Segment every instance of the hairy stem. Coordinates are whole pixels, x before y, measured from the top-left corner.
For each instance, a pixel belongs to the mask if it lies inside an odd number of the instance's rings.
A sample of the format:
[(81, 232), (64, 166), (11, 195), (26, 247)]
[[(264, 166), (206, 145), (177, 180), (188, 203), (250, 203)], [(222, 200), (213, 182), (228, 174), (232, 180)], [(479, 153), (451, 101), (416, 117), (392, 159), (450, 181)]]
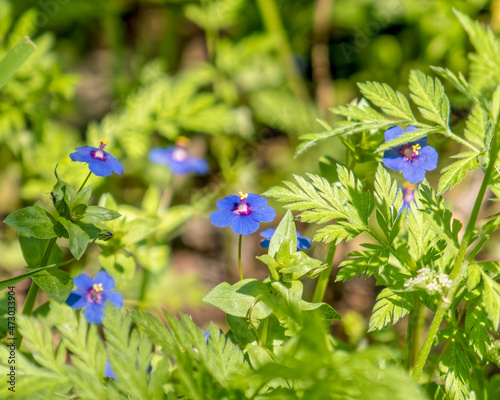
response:
[(319, 302), (323, 301), (323, 298), (327, 288), (330, 276), (331, 271), (333, 266), (333, 261), (336, 249), (336, 246), (334, 242), (330, 242), (325, 260), (325, 264), (327, 264), (327, 268), (321, 272), (320, 276), (319, 276), (313, 297), (313, 302)]
[(468, 223), (461, 243), (457, 257), (452, 269), (450, 276), (452, 283), (445, 296), (446, 301), (442, 301), (437, 309), (417, 361), (413, 374), (414, 380), (418, 382), (441, 324), (444, 317), (452, 303), (456, 293), (459, 288), (468, 264), (466, 261), (466, 252), (472, 240), (475, 226), (478, 216), (486, 191), (489, 182), (495, 167), (495, 163), (498, 157), (498, 153), (500, 146), (500, 136), (497, 128), (490, 151), (490, 159)]

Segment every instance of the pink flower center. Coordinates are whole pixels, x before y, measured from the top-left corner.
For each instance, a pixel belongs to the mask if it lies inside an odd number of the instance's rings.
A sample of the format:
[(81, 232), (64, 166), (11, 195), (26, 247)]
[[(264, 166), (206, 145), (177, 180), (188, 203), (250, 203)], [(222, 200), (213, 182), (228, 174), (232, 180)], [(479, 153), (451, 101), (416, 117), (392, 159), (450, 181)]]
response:
[(102, 284), (100, 283), (98, 284), (94, 284), (92, 288), (88, 290), (87, 294), (87, 298), (89, 302), (92, 302), (97, 303), (101, 302), (103, 291)]
[(100, 142), (100, 148), (97, 150), (92, 152), (92, 155), (95, 160), (97, 158), (104, 161), (105, 159), (104, 147), (107, 145), (108, 141), (101, 139)]
[(248, 194), (244, 194), (241, 192), (239, 193), (240, 199), (240, 201), (233, 211), (236, 215), (248, 215), (250, 212), (250, 208), (246, 202), (246, 201)]
[(178, 162), (182, 162), (186, 161), (189, 157), (188, 153), (185, 147), (181, 146), (176, 146), (175, 150), (172, 153), (172, 158), (173, 160)]
[(416, 145), (409, 145), (402, 148), (400, 152), (403, 155), (404, 161), (412, 161), (419, 155), (419, 151), (421, 148), (419, 144), (414, 144)]

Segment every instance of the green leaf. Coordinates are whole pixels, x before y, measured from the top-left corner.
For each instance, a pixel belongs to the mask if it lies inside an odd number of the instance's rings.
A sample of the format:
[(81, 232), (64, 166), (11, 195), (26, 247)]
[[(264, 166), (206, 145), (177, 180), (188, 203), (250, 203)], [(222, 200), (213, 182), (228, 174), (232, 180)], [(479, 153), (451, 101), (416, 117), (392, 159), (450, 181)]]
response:
[(402, 135), (398, 138), (392, 139), (383, 143), (377, 148), (376, 152), (381, 152), (401, 145), (416, 141), (422, 138), (427, 136), (431, 133), (439, 132), (441, 128), (435, 127), (425, 127), (425, 128), (414, 131), (407, 132)]
[(474, 21), (466, 15), (454, 9), (454, 12), (463, 27), (467, 32), (471, 42), (476, 50), (476, 53), (469, 53), (470, 65), (470, 75), (471, 89), (476, 93), (488, 88), (495, 87), (500, 81), (500, 55), (498, 51), (498, 44), (495, 38), (495, 35), (491, 28), (485, 28), (479, 21)]
[(369, 324), (369, 328), (368, 332), (379, 330), (390, 324), (394, 324), (410, 312), (413, 307), (414, 299), (412, 293), (402, 292), (395, 293), (390, 288), (384, 288), (377, 298)]
[(268, 254), (274, 258), (283, 243), (287, 244), (290, 248), (292, 253), (296, 251), (297, 245), (297, 237), (295, 225), (292, 212), (288, 210), (278, 226), (271, 239), (269, 245), (269, 249)]
[(493, 325), (494, 331), (498, 331), (500, 322), (500, 284), (499, 284), (488, 276), (482, 269), (481, 271), (482, 276), (484, 284), (484, 288), (482, 296), (482, 301), (486, 312), (489, 318)]
[(87, 232), (79, 225), (60, 216), (57, 220), (62, 224), (68, 233), (69, 237), (69, 244), (70, 250), (73, 255), (77, 260), (81, 258), (87, 248), (90, 238)]
[(449, 100), (444, 91), (444, 87), (438, 78), (433, 78), (418, 70), (413, 70), (410, 72), (409, 83), (410, 95), (413, 101), (417, 106), (423, 118), (437, 123), (447, 130), (449, 129), (450, 105)]
[(31, 41), (29, 37), (25, 36), (10, 50), (0, 62), (0, 90), (28, 58), (33, 52), (36, 48), (35, 44)]
[[(27, 265), (28, 269), (44, 267), (45, 265), (41, 265), (44, 256), (51, 239), (38, 239), (20, 234), (19, 237), (19, 241), (22, 253)], [(63, 258), (63, 254), (58, 245), (54, 243), (51, 248), (51, 251), (48, 257), (46, 265), (49, 265), (59, 264)]]
[(302, 154), (307, 150), (323, 140), (339, 136), (346, 136), (361, 132), (369, 132), (375, 130), (384, 130), (398, 124), (398, 121), (386, 120), (380, 121), (356, 122), (345, 122), (337, 128), (332, 128), (324, 132), (305, 134), (299, 137), (299, 139), (305, 141), (297, 147), (295, 158)]
[(58, 303), (61, 304), (65, 302), (73, 288), (73, 280), (69, 274), (56, 268), (51, 268), (34, 275), (32, 278), (35, 283), (54, 300)]
[(387, 265), (390, 253), (388, 249), (382, 246), (378, 246), (370, 244), (363, 244), (362, 246), (367, 248), (370, 250), (356, 251), (350, 252), (347, 259), (343, 261), (339, 266), (340, 269), (336, 277), (336, 281), (345, 281), (353, 279), (356, 275), (360, 278), (366, 274), (366, 279), (374, 274), (378, 275), (380, 269)]
[(323, 319), (330, 320), (335, 319), (340, 321), (341, 317), (329, 304), (323, 303), (313, 303), (302, 300), (300, 303), (300, 307), (301, 311), (309, 312), (308, 311), (312, 312), (318, 316)]
[(442, 361), (439, 365), (440, 372), (445, 384), (445, 390), (450, 400), (469, 400), (471, 392), (469, 387), (471, 364), (464, 351), (458, 343), (456, 338), (453, 338), (451, 344)]
[[(381, 108), (384, 113), (400, 118), (408, 122), (415, 120), (408, 101), (402, 93), (393, 90), (391, 87), (384, 83), (372, 82), (368, 82), (364, 83), (357, 83), (363, 96), (375, 105)], [(399, 123), (404, 123), (401, 121), (393, 122), (393, 126)]]
[(474, 105), (471, 113), (467, 119), (464, 134), (466, 139), (478, 147), (485, 150), (489, 148), (494, 130), (490, 119), (487, 112), (482, 109), (479, 105)]
[(466, 273), (467, 273), (466, 282), (468, 291), (471, 292), (475, 289), (480, 282), (481, 280), (481, 273), (480, 269), (476, 263), (472, 263), (468, 265)]
[(468, 334), (468, 340), (481, 360), (485, 355), (486, 357), (491, 342), (487, 327), (487, 323), (488, 321), (486, 312), (481, 304), (475, 304), (471, 303), (467, 309), (465, 320), (465, 330)]
[(403, 204), (402, 193), (399, 194), (397, 182), (393, 180), (385, 168), (379, 163), (376, 170), (374, 186), (375, 190), (374, 195), (377, 206), (381, 213), (386, 223), (390, 227), (392, 227)]
[(92, 193), (92, 185), (90, 184), (83, 188), (78, 192), (71, 197), (69, 206), (70, 205), (71, 209), (81, 204), (85, 205), (87, 206), (90, 200)]
[(354, 102), (345, 106), (340, 106), (330, 109), (331, 112), (338, 115), (341, 115), (347, 118), (356, 120), (361, 122), (378, 121), (387, 121), (387, 119), (370, 106), (366, 100), (362, 99), (359, 102), (355, 103)]
[(3, 222), (19, 231), (23, 236), (30, 236), (39, 239), (50, 239), (58, 236), (56, 232), (56, 228), (55, 226), (56, 222), (54, 218), (42, 208), (35, 206), (30, 206), (16, 211), (8, 216)]
[(103, 207), (97, 206), (88, 206), (84, 215), (80, 222), (88, 224), (92, 224), (98, 222), (112, 220), (120, 217), (122, 215), (117, 212)]
[(472, 170), (476, 169), (479, 165), (479, 153), (473, 152), (465, 152), (454, 156), (451, 158), (459, 158), (461, 159), (446, 167), (441, 171), (442, 175), (439, 181), (438, 192), (442, 193), (453, 188), (457, 184), (465, 177), (467, 170)]
[(212, 305), (220, 309), (226, 313), (237, 317), (248, 318), (250, 312), (252, 319), (265, 319), (272, 311), (273, 307), (273, 299), (267, 286), (263, 283), (255, 279), (245, 279), (233, 285), (223, 282), (218, 285), (214, 288), (204, 297), (202, 301)]

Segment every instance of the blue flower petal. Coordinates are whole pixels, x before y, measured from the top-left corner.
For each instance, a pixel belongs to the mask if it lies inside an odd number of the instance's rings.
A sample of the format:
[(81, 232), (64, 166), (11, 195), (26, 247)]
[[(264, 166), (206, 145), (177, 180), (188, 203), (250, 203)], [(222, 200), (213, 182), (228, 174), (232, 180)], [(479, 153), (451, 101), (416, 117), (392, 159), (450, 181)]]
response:
[(257, 231), (259, 227), (259, 223), (248, 215), (241, 215), (232, 219), (231, 228), (235, 233), (243, 235), (248, 235), (253, 233)]
[(429, 171), (436, 169), (439, 155), (437, 151), (431, 146), (427, 146), (419, 150), (418, 161), (418, 165), (424, 169), (424, 170)]
[(422, 182), (425, 178), (425, 170), (421, 167), (417, 165), (414, 163), (406, 162), (403, 166), (402, 172), (405, 179), (409, 182), (413, 184), (416, 184)]
[(385, 141), (388, 141), (397, 138), (403, 134), (403, 132), (402, 128), (398, 126), (394, 126), (385, 131), (384, 136)]
[(268, 202), (268, 200), (256, 194), (250, 193), (249, 192), (246, 202), (250, 208), (254, 209), (266, 206)]
[(149, 153), (149, 160), (154, 163), (166, 165), (168, 166), (169, 164), (170, 154), (175, 150), (175, 146), (169, 146), (171, 147), (161, 148), (153, 148)]
[(301, 235), (299, 234), (301, 233), (297, 232), (298, 240), (298, 249), (306, 249), (310, 248), (312, 243), (311, 239)]
[(82, 147), (77, 147), (76, 149), (77, 151), (70, 154), (70, 157), (72, 161), (79, 162), (89, 162), (92, 158), (93, 160), (92, 153), (92, 152), (98, 150), (97, 148), (89, 146), (86, 146)]
[(94, 279), (94, 283), (98, 284), (101, 283), (104, 290), (110, 290), (115, 287), (115, 282), (113, 278), (104, 270), (100, 270)]
[(270, 242), (270, 240), (266, 239), (267, 240), (263, 240), (260, 244), (261, 247), (264, 248), (269, 248)]
[(123, 165), (113, 156), (110, 154), (106, 152), (104, 152), (105, 156), (105, 163), (111, 168), (114, 173), (119, 174), (123, 173), (124, 169)]
[(85, 315), (87, 319), (88, 322), (91, 323), (101, 324), (102, 322), (104, 307), (104, 302), (103, 304), (91, 302), (89, 302), (86, 307), (85, 310)]
[(79, 290), (80, 291), (86, 292), (92, 288), (93, 286), (93, 281), (88, 275), (84, 274), (81, 274), (73, 278), (74, 284)]
[(268, 240), (269, 241), (272, 237), (276, 230), (275, 228), (268, 228), (260, 232), (260, 236), (263, 238)]
[(83, 295), (73, 291), (74, 292), (71, 292), (67, 300), (66, 299), (66, 304), (70, 306), (75, 309), (80, 309), (84, 307), (87, 303), (88, 300), (87, 300), (86, 296)]
[(114, 305), (121, 308), (123, 305), (123, 296), (119, 293), (114, 291), (110, 291), (106, 293), (107, 300), (108, 300)]
[(117, 380), (117, 376), (116, 375), (112, 369), (112, 367), (109, 361), (106, 361), (104, 373), (104, 377), (111, 378)]
[(228, 209), (219, 209), (221, 210), (214, 211), (210, 216), (210, 220), (212, 224), (218, 227), (226, 227), (232, 224), (233, 220), (236, 218), (236, 214), (235, 214), (231, 211), (226, 210)]
[(209, 170), (209, 165), (207, 161), (205, 159), (199, 158), (190, 157), (186, 162), (186, 167), (191, 171), (189, 172), (194, 172), (198, 174), (206, 174)]
[(251, 208), (251, 212), (250, 212), (249, 216), (253, 219), (260, 222), (272, 222), (276, 216), (276, 212), (275, 211), (272, 207), (268, 206), (266, 206), (256, 209)]
[(92, 158), (92, 160), (89, 160), (88, 165), (90, 170), (94, 175), (103, 177), (111, 175), (112, 171), (111, 167), (103, 160), (96, 158), (97, 159)]
[(386, 167), (400, 172), (405, 164), (404, 158), (403, 158), (400, 153), (398, 156), (394, 157), (394, 152), (392, 151), (386, 151), (385, 153), (384, 151), (383, 163)]
[(228, 210), (232, 212), (233, 210), (238, 204), (240, 200), (240, 197), (236, 195), (230, 195), (226, 197), (217, 201), (216, 205), (218, 208)]

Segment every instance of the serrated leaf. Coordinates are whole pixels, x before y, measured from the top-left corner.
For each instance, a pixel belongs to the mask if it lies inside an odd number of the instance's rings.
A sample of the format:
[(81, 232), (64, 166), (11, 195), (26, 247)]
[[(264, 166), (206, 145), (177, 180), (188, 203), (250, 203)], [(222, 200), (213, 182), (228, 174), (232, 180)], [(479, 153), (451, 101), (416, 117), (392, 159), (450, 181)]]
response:
[[(375, 105), (381, 108), (384, 113), (400, 118), (406, 121), (413, 121), (415, 120), (408, 101), (402, 93), (393, 90), (391, 87), (384, 83), (373, 82), (369, 82), (363, 83), (357, 83), (363, 96)], [(392, 124), (397, 126), (397, 123)]]
[(383, 143), (378, 147), (376, 151), (379, 152), (383, 151), (405, 144), (410, 143), (427, 136), (431, 133), (438, 132), (440, 128), (436, 127), (426, 127), (418, 130), (406, 132), (398, 138), (392, 139)]
[(387, 225), (392, 226), (398, 214), (397, 212), (402, 207), (403, 203), (401, 194), (398, 197), (398, 186), (396, 181), (392, 179), (390, 175), (384, 167), (379, 162), (375, 176), (374, 188), (375, 188), (374, 196), (377, 203), (377, 206), (381, 213)]
[(378, 121), (358, 122), (346, 122), (338, 127), (324, 132), (306, 134), (299, 137), (299, 139), (305, 141), (297, 147), (295, 155), (296, 158), (307, 150), (323, 140), (339, 136), (346, 136), (361, 132), (369, 132), (375, 130), (384, 130), (396, 125), (397, 125), (398, 121), (384, 120), (376, 120)]
[(479, 162), (478, 158), (479, 154), (474, 152), (464, 152), (453, 157), (456, 158), (461, 158), (460, 160), (453, 163), (446, 167), (441, 171), (442, 175), (439, 181), (438, 192), (442, 193), (453, 188), (457, 184), (465, 177), (467, 170), (474, 170), (479, 166)]
[(361, 122), (378, 121), (387, 121), (387, 118), (386, 118), (371, 107), (364, 100), (364, 105), (361, 101), (357, 104), (349, 104), (345, 106), (340, 106), (329, 109), (332, 113), (356, 120)]
[[(336, 277), (336, 281), (345, 281), (353, 279), (356, 275), (360, 278), (366, 274), (366, 278), (378, 273), (380, 268), (384, 267), (387, 263), (389, 258), (389, 251), (387, 248), (380, 246), (374, 246), (368, 250), (358, 251), (354, 251), (348, 254), (348, 258), (342, 262), (339, 266), (340, 269)], [(368, 247), (368, 245), (364, 245), (363, 246)]]
[(489, 318), (493, 325), (494, 330), (498, 331), (499, 326), (500, 322), (500, 284), (499, 284), (488, 276), (485, 272), (481, 270), (482, 275), (484, 284), (484, 288), (482, 296), (482, 301), (486, 312)]
[(466, 126), (464, 131), (464, 135), (466, 139), (481, 149), (487, 149), (489, 148), (493, 132), (491, 120), (488, 116), (487, 112), (483, 110), (483, 108), (478, 105), (474, 105), (471, 113), (466, 121)]
[(452, 342), (441, 363), (438, 365), (445, 384), (445, 390), (450, 400), (470, 400), (470, 389), (468, 385), (470, 378), (470, 374), (471, 364), (464, 351), (457, 342), (457, 339), (452, 339)]
[(487, 316), (482, 305), (479, 304), (475, 305), (471, 303), (467, 309), (465, 320), (465, 330), (468, 334), (468, 340), (481, 360), (486, 354), (491, 342), (487, 327)]
[(472, 292), (477, 286), (480, 283), (481, 279), (481, 273), (480, 269), (477, 265), (476, 263), (472, 263), (468, 265), (466, 273), (467, 273), (466, 280), (467, 288), (469, 292)]
[(450, 105), (449, 100), (439, 79), (430, 77), (418, 70), (413, 70), (410, 72), (409, 83), (410, 95), (413, 101), (417, 106), (423, 118), (437, 123), (447, 130), (449, 129)]
[(379, 330), (390, 324), (394, 324), (411, 311), (413, 307), (414, 298), (412, 293), (402, 292), (395, 293), (390, 288), (384, 288), (377, 298), (369, 324), (369, 328), (368, 332)]

